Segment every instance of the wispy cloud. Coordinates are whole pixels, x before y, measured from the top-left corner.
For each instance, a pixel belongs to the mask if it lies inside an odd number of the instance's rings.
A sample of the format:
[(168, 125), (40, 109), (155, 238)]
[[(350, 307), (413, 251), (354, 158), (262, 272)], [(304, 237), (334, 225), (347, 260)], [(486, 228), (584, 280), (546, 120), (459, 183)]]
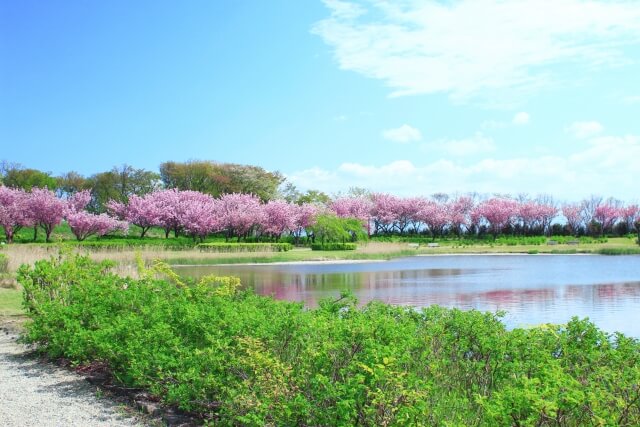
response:
[(383, 131), (382, 134), (383, 138), (398, 143), (404, 144), (422, 140), (422, 135), (420, 130), (404, 123), (403, 125), (397, 128), (389, 129)]
[(507, 123), (503, 121), (491, 120), (486, 120), (481, 123), (481, 128), (484, 130), (491, 130), (502, 129), (506, 127), (507, 127)]
[(336, 60), (342, 69), (354, 71), (368, 77), (383, 80), (392, 90), (392, 96), (445, 92), (458, 100), (467, 100), (486, 90), (510, 93), (535, 89), (561, 80), (556, 64), (588, 70), (623, 64), (631, 61), (625, 56), (625, 46), (640, 44), (640, 7), (633, 1), (577, 0), (462, 0), (453, 2), (369, 0), (350, 1), (324, 0), (332, 15), (315, 24), (311, 30), (333, 48)]
[(625, 96), (623, 99), (625, 103), (626, 104), (630, 105), (639, 104), (640, 102), (640, 95), (628, 95), (630, 96)]
[(469, 156), (475, 155), (482, 153), (492, 152), (496, 150), (496, 146), (492, 138), (486, 136), (479, 132), (472, 137), (460, 139), (441, 139), (421, 145), (421, 149), (426, 152), (443, 152), (456, 157)]
[(514, 116), (512, 120), (512, 123), (516, 125), (524, 125), (529, 124), (530, 120), (530, 115), (526, 112), (519, 112), (514, 115)]
[(570, 200), (576, 200), (594, 194), (617, 197), (631, 202), (638, 198), (636, 184), (629, 179), (637, 170), (636, 158), (640, 158), (640, 136), (603, 136), (590, 139), (575, 152), (566, 156), (544, 155), (501, 159), (492, 157), (479, 160), (469, 164), (442, 159), (420, 165), (417, 161), (399, 160), (378, 166), (355, 163), (344, 163), (335, 170), (315, 168), (292, 173), (288, 178), (302, 189), (314, 188), (330, 192), (336, 192), (352, 186), (359, 186), (402, 195), (426, 195), (441, 191), (450, 193), (476, 191), (482, 193), (498, 192), (516, 194), (524, 191), (531, 194), (546, 193)]
[(574, 122), (570, 125), (565, 128), (565, 131), (569, 133), (575, 137), (575, 138), (582, 139), (591, 137), (601, 133), (605, 129), (599, 122), (595, 121), (581, 121), (579, 122)]

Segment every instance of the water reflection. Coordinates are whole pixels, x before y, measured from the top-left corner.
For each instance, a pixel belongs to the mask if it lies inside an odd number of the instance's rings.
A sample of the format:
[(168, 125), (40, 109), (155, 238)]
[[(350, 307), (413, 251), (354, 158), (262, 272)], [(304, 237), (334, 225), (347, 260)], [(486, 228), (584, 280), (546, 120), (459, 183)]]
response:
[(321, 298), (336, 297), (342, 289), (351, 289), (362, 304), (374, 299), (392, 304), (422, 307), (434, 304), (450, 307), (491, 311), (507, 311), (505, 322), (511, 327), (551, 322), (564, 324), (571, 316), (588, 317), (605, 330), (620, 331), (640, 338), (640, 257), (568, 256), (448, 256), (442, 257), (414, 257), (391, 261), (350, 264), (302, 264), (239, 266), (177, 267), (179, 274), (198, 277), (207, 274), (230, 275), (239, 276), (244, 284), (253, 288), (262, 295), (271, 295), (276, 298), (303, 302), (313, 308)]

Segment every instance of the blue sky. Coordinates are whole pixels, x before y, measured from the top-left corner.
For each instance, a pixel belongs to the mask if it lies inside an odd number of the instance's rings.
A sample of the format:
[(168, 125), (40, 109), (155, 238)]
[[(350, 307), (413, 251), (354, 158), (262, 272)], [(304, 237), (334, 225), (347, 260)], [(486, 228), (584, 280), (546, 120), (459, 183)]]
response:
[(634, 1), (569, 0), (351, 1), (139, 1), (135, 2), (23, 1), (0, 5), (0, 158), (56, 173), (75, 170), (88, 175), (124, 163), (155, 170), (162, 161), (200, 159), (253, 164), (282, 172), (301, 189), (315, 188), (331, 193), (357, 186), (404, 195), (427, 195), (437, 192), (550, 193), (561, 199), (576, 200), (594, 193), (634, 201), (640, 198), (637, 179), (640, 161), (640, 4)]

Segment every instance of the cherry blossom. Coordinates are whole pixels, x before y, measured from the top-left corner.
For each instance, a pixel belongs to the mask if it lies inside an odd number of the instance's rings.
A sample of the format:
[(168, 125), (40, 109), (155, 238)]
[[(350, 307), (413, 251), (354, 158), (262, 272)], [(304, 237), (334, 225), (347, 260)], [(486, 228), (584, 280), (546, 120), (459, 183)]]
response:
[(30, 215), (30, 211), (28, 203), (28, 195), (24, 190), (9, 188), (4, 186), (0, 186), (0, 226), (3, 227), (7, 243), (12, 243), (15, 233), (23, 227), (34, 225), (33, 219)]

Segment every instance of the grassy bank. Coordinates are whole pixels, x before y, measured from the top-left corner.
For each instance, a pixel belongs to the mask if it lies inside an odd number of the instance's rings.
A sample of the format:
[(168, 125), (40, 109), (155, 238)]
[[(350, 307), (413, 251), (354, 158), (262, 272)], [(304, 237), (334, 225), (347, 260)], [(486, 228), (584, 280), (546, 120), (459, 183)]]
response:
[(0, 317), (7, 316), (15, 316), (23, 314), (22, 301), (22, 291), (14, 289), (8, 289), (0, 288)]
[[(231, 278), (205, 278), (200, 283), (183, 282), (164, 267), (142, 271), (140, 280), (125, 279), (110, 273), (109, 263), (100, 264), (78, 257), (39, 263), (32, 269), (22, 269), (20, 276), (28, 298), (27, 341), (37, 344), (40, 350), (52, 357), (65, 357), (74, 363), (105, 366), (116, 381), (128, 387), (147, 389), (166, 403), (176, 405), (218, 425), (364, 425), (638, 425), (640, 421), (640, 342), (620, 335), (608, 335), (588, 321), (575, 319), (566, 325), (507, 330), (498, 315), (436, 307), (419, 310), (373, 303), (360, 308), (348, 293), (337, 299), (321, 301), (319, 309), (307, 310), (301, 304), (275, 300), (239, 290), (239, 282)], [(159, 271), (172, 281), (154, 279)]]

